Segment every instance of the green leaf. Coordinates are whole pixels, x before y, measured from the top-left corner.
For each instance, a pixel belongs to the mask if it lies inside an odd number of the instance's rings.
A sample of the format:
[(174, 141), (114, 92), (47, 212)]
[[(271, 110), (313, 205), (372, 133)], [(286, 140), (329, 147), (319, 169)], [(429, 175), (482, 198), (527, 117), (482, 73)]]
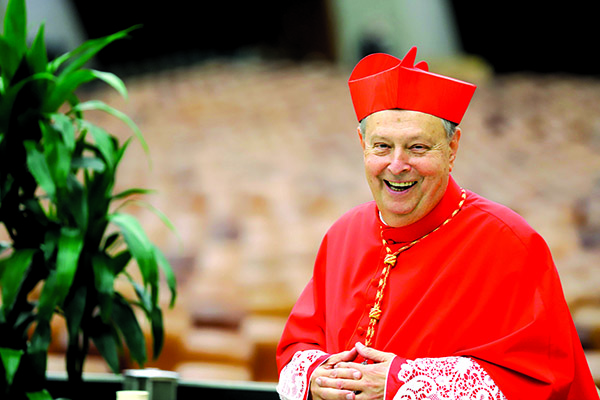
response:
[(9, 42), (15, 45), (18, 50), (22, 55), (25, 52), (27, 35), (26, 26), (27, 15), (26, 10), (25, 0), (10, 0), (7, 5), (4, 23), (4, 35)]
[(5, 372), (5, 378), (8, 386), (12, 386), (12, 381), (20, 363), (23, 352), (22, 350), (17, 350), (9, 348), (0, 348), (0, 356)]
[(144, 281), (145, 286), (149, 285), (155, 297), (158, 285), (158, 268), (154, 252), (154, 246), (149, 240), (138, 221), (132, 215), (117, 213), (109, 215), (109, 222), (118, 226), (125, 240), (132, 255), (137, 262)]
[(46, 100), (42, 109), (46, 112), (53, 112), (61, 106), (64, 102), (68, 100), (75, 90), (81, 85), (96, 79), (102, 80), (113, 88), (126, 99), (128, 98), (126, 87), (122, 80), (113, 73), (87, 69), (73, 70), (68, 74), (62, 74), (56, 81), (56, 85), (50, 96)]
[(10, 192), (14, 181), (14, 178), (10, 175), (9, 175), (4, 178), (3, 182), (0, 178), (0, 205), (6, 195), (6, 194)]
[(156, 360), (161, 353), (164, 342), (164, 328), (162, 311), (156, 306), (152, 311), (150, 315), (152, 333), (153, 341), (153, 359)]
[(76, 70), (68, 74), (59, 76), (59, 77), (56, 81), (56, 85), (48, 97), (44, 99), (44, 103), (42, 107), (42, 112), (55, 112), (62, 104), (66, 102), (75, 90), (82, 84), (96, 79), (95, 75), (89, 70)]
[(73, 125), (73, 121), (67, 116), (63, 114), (59, 113), (54, 113), (49, 115), (52, 122), (52, 125), (56, 131), (60, 132), (63, 141), (69, 151), (73, 152), (75, 148), (75, 129)]
[(57, 284), (57, 270), (51, 270), (48, 275), (42, 289), (38, 303), (38, 319), (41, 321), (49, 321), (52, 316), (55, 307), (57, 303), (54, 293), (56, 291), (55, 287)]
[(87, 286), (81, 285), (76, 288), (72, 296), (70, 296), (66, 299), (64, 309), (64, 314), (67, 325), (69, 340), (72, 340), (77, 337), (85, 309), (87, 290)]
[(40, 296), (39, 305), (39, 319), (49, 321), (56, 306), (62, 304), (72, 284), (77, 268), (79, 256), (83, 245), (83, 238), (79, 230), (65, 227), (61, 229), (61, 234), (58, 243), (56, 266), (56, 270), (51, 271)]
[(170, 302), (169, 307), (173, 307), (175, 303), (177, 295), (176, 285), (177, 287), (176, 277), (172, 269), (170, 264), (162, 251), (158, 247), (154, 246), (155, 256), (159, 266), (163, 272), (169, 288), (171, 294), (171, 298)]
[(147, 209), (156, 215), (163, 223), (168, 228), (181, 240), (175, 227), (167, 216), (161, 211), (151, 204), (147, 202), (138, 200), (129, 200), (118, 207), (121, 208), (127, 204), (135, 204), (143, 207)]
[(117, 341), (118, 337), (111, 326), (102, 322), (99, 316), (93, 318), (90, 325), (89, 335), (96, 347), (111, 369), (115, 373), (119, 373), (119, 362)]
[(61, 56), (54, 60), (50, 65), (51, 71), (55, 71), (65, 63), (67, 64), (62, 73), (60, 74), (67, 74), (82, 67), (103, 48), (114, 41), (125, 37), (133, 30), (139, 28), (139, 25), (114, 33), (114, 34), (108, 36), (96, 39), (88, 40), (72, 51)]
[(130, 143), (132, 138), (130, 137), (126, 139), (126, 140), (120, 148), (117, 157), (117, 163), (120, 162), (124, 154)]
[(128, 95), (126, 87), (123, 81), (116, 75), (112, 73), (94, 70), (89, 70), (95, 78), (103, 81), (109, 85), (117, 91), (124, 99), (128, 100)]
[(111, 197), (114, 201), (115, 200), (138, 194), (143, 195), (156, 193), (156, 190), (139, 188), (132, 188), (119, 193)]
[(28, 353), (46, 353), (49, 347), (51, 339), (51, 332), (49, 320), (38, 320), (37, 324), (30, 341)]
[(115, 296), (113, 299), (113, 319), (116, 325), (121, 332), (128, 347), (131, 353), (132, 359), (141, 365), (143, 365), (147, 360), (145, 337), (133, 311), (128, 303), (120, 296)]
[(45, 242), (40, 245), (40, 249), (44, 252), (44, 259), (47, 263), (51, 259), (58, 244), (59, 234), (58, 230), (47, 230), (45, 234), (44, 241)]
[(56, 188), (44, 155), (36, 148), (36, 144), (32, 141), (23, 141), (27, 152), (27, 165), (31, 173), (40, 187), (47, 193), (50, 198), (54, 198), (56, 193)]
[(53, 400), (53, 398), (48, 391), (44, 389), (44, 390), (33, 392), (26, 393), (28, 400)]
[(133, 287), (140, 302), (138, 304), (146, 313), (149, 317), (154, 306), (152, 303), (151, 295), (146, 291), (144, 287), (137, 282), (135, 280), (129, 273), (125, 273), (130, 283)]
[(109, 236), (104, 239), (104, 242), (102, 246), (102, 250), (107, 251), (110, 247), (112, 245), (116, 242), (120, 235), (118, 232), (116, 232), (109, 235)]
[(116, 164), (116, 157), (118, 153), (117, 149), (117, 145), (111, 135), (103, 129), (86, 121), (81, 121), (83, 127), (91, 133), (93, 137), (97, 148), (103, 157), (106, 164), (110, 169), (112, 171), (114, 171)]
[(95, 157), (76, 157), (72, 159), (71, 167), (78, 169), (83, 168), (92, 170), (100, 173), (104, 171), (106, 167), (104, 161), (99, 158)]
[(92, 258), (92, 265), (94, 273), (94, 281), (95, 287), (98, 293), (101, 317), (104, 322), (108, 322), (112, 312), (112, 298), (114, 291), (114, 285), (115, 275), (113, 270), (111, 267), (109, 258), (104, 254), (95, 254)]
[(44, 152), (47, 166), (52, 177), (56, 188), (61, 189), (65, 188), (71, 165), (71, 153), (63, 141), (61, 133), (54, 129), (54, 127), (43, 122), (40, 122), (40, 128), (42, 133)]
[(33, 249), (21, 249), (13, 252), (9, 258), (0, 260), (0, 272), (2, 292), (2, 307), (5, 317), (11, 311), (18, 293), (21, 288), (22, 283), (27, 275), (26, 273), (31, 263), (35, 250)]
[[(14, 101), (19, 92), (23, 89), (24, 86), (32, 82), (40, 80), (47, 80), (52, 81), (56, 78), (51, 74), (44, 72), (32, 75), (18, 82), (17, 84), (10, 86), (5, 82), (3, 84), (4, 89), (5, 89), (0, 97), (0, 131), (2, 130), (6, 131), (8, 127), (8, 120), (11, 114)], [(2, 60), (3, 54), (2, 56), (3, 51), (1, 47), (2, 42), (2, 38), (0, 35), (0, 64), (5, 64)], [(5, 72), (2, 72), (4, 78)]]
[(48, 62), (47, 53), (45, 45), (45, 41), (44, 32), (45, 28), (44, 23), (41, 23), (37, 34), (33, 42), (31, 47), (27, 53), (27, 59), (29, 63), (32, 68), (34, 73), (45, 72)]
[(109, 106), (103, 102), (98, 100), (92, 100), (86, 102), (80, 103), (72, 108), (74, 109), (72, 110), (81, 112), (84, 111), (96, 110), (103, 111), (109, 114), (114, 116), (124, 122), (134, 133), (140, 142), (146, 154), (149, 154), (149, 149), (147, 144), (140, 130), (130, 117), (129, 118), (126, 114)]
[(116, 276), (122, 272), (125, 268), (131, 259), (131, 254), (128, 250), (124, 250), (112, 258), (110, 262), (115, 275)]
[(66, 213), (70, 214), (77, 225), (82, 232), (87, 232), (88, 228), (89, 211), (87, 199), (86, 188), (78, 180), (74, 174), (69, 174), (67, 181), (67, 188), (68, 196), (61, 205), (66, 206), (66, 211), (63, 207), (61, 210)]
[(21, 55), (19, 55), (15, 45), (7, 40), (4, 36), (0, 36), (0, 64), (2, 67), (1, 71), (2, 73), (2, 93), (4, 93), (9, 86), (12, 78), (16, 71), (19, 66), (21, 59)]
[(23, 205), (28, 212), (37, 219), (40, 225), (46, 227), (48, 223), (48, 217), (45, 211), (40, 204), (37, 198), (29, 198), (23, 201)]
[(0, 61), (2, 76), (2, 87), (7, 88), (19, 66), (27, 48), (26, 39), (26, 9), (24, 0), (11, 0), (7, 5), (4, 23), (4, 36), (0, 36)]
[(77, 267), (79, 258), (83, 245), (83, 238), (79, 230), (65, 227), (61, 229), (61, 236), (58, 243), (58, 249), (56, 265), (58, 284), (56, 288), (55, 295), (58, 299), (58, 304), (62, 304), (72, 284)]
[(36, 315), (33, 311), (34, 307), (32, 304), (28, 304), (23, 307), (24, 309), (20, 311), (18, 316), (12, 328), (13, 332), (25, 335), (31, 325), (36, 319)]

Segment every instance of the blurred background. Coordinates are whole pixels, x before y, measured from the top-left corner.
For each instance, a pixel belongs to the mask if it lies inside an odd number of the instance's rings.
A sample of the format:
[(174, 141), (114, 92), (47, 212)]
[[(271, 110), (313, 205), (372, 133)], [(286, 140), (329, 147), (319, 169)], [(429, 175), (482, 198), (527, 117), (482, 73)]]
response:
[[(92, 67), (117, 73), (129, 87), (128, 101), (101, 84), (81, 89), (81, 98), (98, 98), (128, 114), (138, 124), (150, 145), (150, 161), (136, 141), (130, 146), (121, 167), (117, 188), (144, 187), (158, 190), (146, 199), (169, 217), (179, 233), (171, 233), (154, 214), (142, 207), (129, 209), (171, 261), (179, 280), (179, 297), (175, 308), (165, 312), (166, 344), (160, 359), (147, 365), (179, 372), (184, 379), (276, 381), (275, 348), (286, 317), (309, 277), (319, 244), (328, 227), (347, 209), (372, 199), (364, 177), (355, 119), (346, 83), (353, 65), (366, 54), (382, 51), (402, 57), (413, 44), (418, 47), (417, 60), (428, 60), (431, 70), (475, 83), (479, 86), (462, 123), (463, 135), (454, 176), (460, 185), (514, 209), (545, 237), (553, 253), (567, 299), (596, 381), (600, 383), (600, 70), (596, 57), (597, 21), (591, 5), (547, 4), (523, 8), (522, 2), (506, 1), (496, 4), (440, 0), (342, 0), (189, 2), (31, 0), (27, 1), (30, 35), (45, 21), (49, 53), (58, 56), (90, 38), (104, 36), (140, 23), (142, 27), (99, 53)], [(65, 329), (57, 317), (49, 369), (64, 370)], [(111, 116), (89, 113), (88, 118), (124, 140), (132, 134), (126, 126)], [(109, 370), (95, 351), (84, 368), (91, 373)], [(7, 0), (0, 0), (2, 14)]]

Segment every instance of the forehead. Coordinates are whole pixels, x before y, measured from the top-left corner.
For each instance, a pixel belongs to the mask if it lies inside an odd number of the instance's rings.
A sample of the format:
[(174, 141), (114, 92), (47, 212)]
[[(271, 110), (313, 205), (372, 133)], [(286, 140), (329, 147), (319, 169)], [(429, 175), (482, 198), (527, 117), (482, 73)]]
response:
[(438, 136), (445, 137), (445, 131), (441, 119), (432, 115), (415, 111), (403, 110), (383, 110), (370, 115), (366, 121), (366, 135), (388, 135), (392, 134), (399, 135), (405, 134), (416, 135), (425, 135), (434, 137)]

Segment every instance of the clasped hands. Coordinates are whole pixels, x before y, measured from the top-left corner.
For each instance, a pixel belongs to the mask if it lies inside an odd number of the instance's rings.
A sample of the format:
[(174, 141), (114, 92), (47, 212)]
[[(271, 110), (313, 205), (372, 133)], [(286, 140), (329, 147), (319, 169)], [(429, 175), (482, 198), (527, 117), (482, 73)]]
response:
[[(367, 347), (361, 343), (357, 343), (353, 349), (332, 355), (320, 366), (316, 368), (311, 377), (310, 390), (313, 400), (350, 400), (383, 399), (387, 374), (391, 363), (395, 355)], [(354, 362), (358, 355), (373, 363), (367, 364)]]

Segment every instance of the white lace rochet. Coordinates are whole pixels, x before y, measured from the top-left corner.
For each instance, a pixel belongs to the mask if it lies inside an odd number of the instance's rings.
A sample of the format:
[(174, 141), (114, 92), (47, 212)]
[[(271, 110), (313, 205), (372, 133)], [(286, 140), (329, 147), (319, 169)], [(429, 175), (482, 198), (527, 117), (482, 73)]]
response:
[(281, 371), (277, 388), (277, 392), (282, 400), (301, 400), (305, 399), (308, 388), (308, 378), (307, 374), (310, 366), (319, 358), (327, 353), (317, 350), (297, 351), (291, 360)]
[(444, 357), (440, 358), (422, 358), (408, 361), (402, 365), (398, 376), (401, 381), (405, 382), (395, 395), (394, 400), (438, 399), (475, 400), (507, 400), (492, 379), (482, 367), (470, 358), (462, 357)]
[[(464, 357), (444, 357), (440, 358), (422, 358), (414, 360), (407, 360), (401, 367), (397, 377), (404, 383), (399, 389), (394, 397), (394, 400), (419, 400), (423, 399), (440, 400), (446, 399), (459, 400), (507, 400), (495, 383), (483, 368), (472, 359)], [(306, 398), (308, 387), (309, 376), (307, 376), (310, 366), (320, 357), (327, 353), (317, 350), (309, 350), (296, 352), (291, 361), (282, 369), (277, 390), (282, 400), (302, 400)]]

